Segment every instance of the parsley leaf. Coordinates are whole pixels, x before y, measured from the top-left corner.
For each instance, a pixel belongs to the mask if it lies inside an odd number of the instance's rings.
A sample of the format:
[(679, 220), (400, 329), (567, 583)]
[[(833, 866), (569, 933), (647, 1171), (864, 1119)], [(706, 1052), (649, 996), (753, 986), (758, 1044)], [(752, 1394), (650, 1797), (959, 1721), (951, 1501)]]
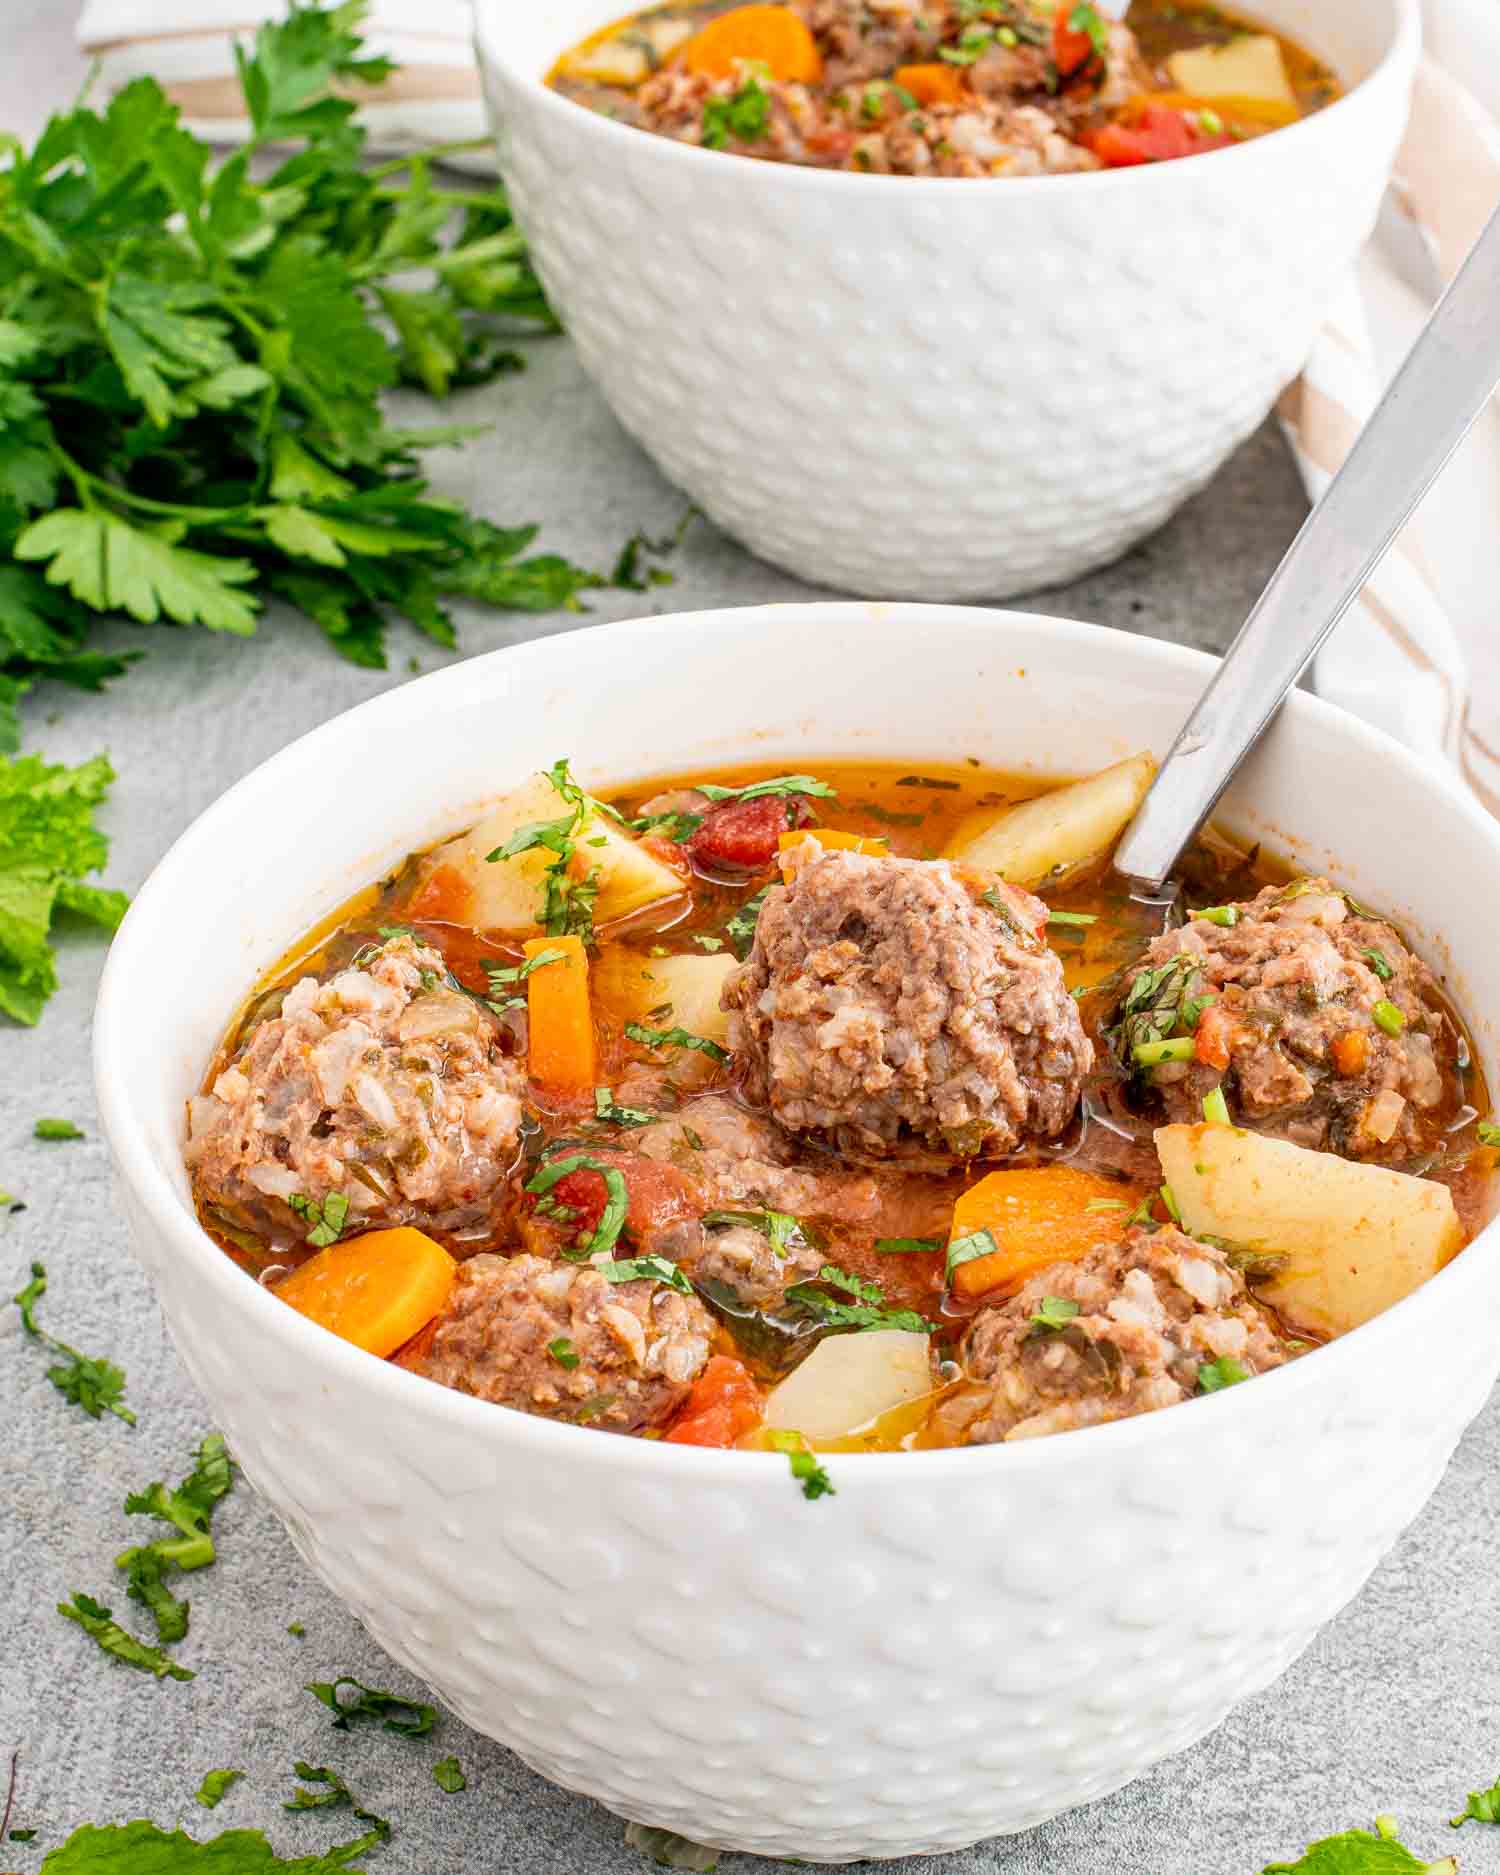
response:
[(837, 1494), (825, 1468), (820, 1465), (806, 1445), (803, 1435), (798, 1431), (772, 1429), (765, 1434), (770, 1448), (788, 1456), (792, 1476), (800, 1485), (805, 1498), (812, 1502), (823, 1496)]
[(539, 1169), (523, 1188), (528, 1193), (545, 1199), (559, 1182), (574, 1172), (589, 1171), (596, 1173), (604, 1180), (606, 1203), (597, 1225), (579, 1246), (579, 1253), (585, 1256), (595, 1256), (613, 1249), (625, 1224), (629, 1205), (629, 1192), (620, 1170), (583, 1152), (551, 1160)]
[(440, 1789), (449, 1794), (455, 1794), (467, 1788), (467, 1779), (457, 1758), (452, 1755), (436, 1762), (432, 1768), (433, 1779)]
[(300, 1193), (294, 1193), (287, 1200), (289, 1208), (309, 1225), (305, 1241), (316, 1248), (324, 1248), (338, 1241), (347, 1221), (350, 1207), (348, 1196), (339, 1191), (331, 1191), (320, 1202)]
[(726, 149), (731, 140), (747, 143), (763, 140), (769, 128), (771, 113), (771, 96), (753, 73), (732, 94), (711, 96), (703, 106), (701, 141), (704, 147), (719, 150)]
[(791, 1248), (813, 1241), (812, 1237), (795, 1216), (770, 1210), (742, 1211), (716, 1210), (705, 1214), (702, 1221), (707, 1227), (743, 1225), (756, 1230), (767, 1237), (777, 1258), (784, 1258)]
[(932, 1333), (932, 1324), (912, 1309), (887, 1309), (883, 1290), (879, 1284), (863, 1280), (832, 1264), (824, 1264), (816, 1281), (837, 1290), (854, 1299), (848, 1302), (836, 1300), (809, 1282), (790, 1285), (784, 1293), (787, 1302), (815, 1316), (829, 1328), (858, 1330), (897, 1329), (926, 1335)]
[(195, 1796), (195, 1801), (204, 1808), (213, 1809), (221, 1802), (232, 1786), (246, 1775), (241, 1769), (225, 1769), (209, 1770), (205, 1775)]
[(597, 1087), (594, 1091), (596, 1121), (612, 1125), (628, 1127), (648, 1126), (656, 1123), (661, 1116), (651, 1111), (619, 1105), (615, 1102), (612, 1091), (606, 1087)]
[(947, 1249), (945, 1264), (945, 1282), (950, 1284), (956, 1270), (964, 1264), (997, 1253), (999, 1246), (993, 1234), (987, 1229), (982, 1229), (951, 1241)]
[(1457, 1875), (1457, 1863), (1448, 1858), (1429, 1863), (1422, 1861), (1397, 1839), (1395, 1825), (1389, 1818), (1377, 1818), (1375, 1834), (1356, 1829), (1314, 1842), (1297, 1862), (1270, 1864), (1262, 1875)]
[(315, 1766), (298, 1759), (294, 1765), (295, 1774), (304, 1786), (322, 1786), (318, 1789), (299, 1787), (282, 1808), (294, 1812), (339, 1807), (348, 1804), (358, 1822), (367, 1825), (367, 1834), (357, 1842), (333, 1853), (343, 1860), (390, 1841), (393, 1829), (387, 1820), (363, 1808), (338, 1772), (327, 1766)]
[(123, 1370), (106, 1360), (89, 1357), (49, 1334), (38, 1325), (35, 1311), (48, 1286), (45, 1266), (37, 1260), (30, 1265), (31, 1281), (11, 1299), (19, 1309), (24, 1333), (64, 1359), (46, 1370), (48, 1379), (63, 1396), (95, 1420), (106, 1410), (130, 1425), (137, 1423), (134, 1413), (122, 1403), (127, 1378)]
[(881, 1238), (876, 1240), (874, 1247), (877, 1253), (882, 1255), (935, 1253), (944, 1247), (940, 1240), (921, 1238)]
[(191, 1572), (213, 1564), (217, 1555), (209, 1529), (217, 1503), (231, 1490), (234, 1469), (222, 1434), (210, 1433), (196, 1449), (194, 1470), (172, 1491), (159, 1481), (125, 1499), (126, 1514), (153, 1516), (173, 1526), (179, 1535), (125, 1550), (116, 1559), (116, 1567), (127, 1572), (129, 1597), (147, 1606), (155, 1620), (160, 1640), (168, 1645), (183, 1639), (189, 1628), (189, 1603), (176, 1601), (165, 1582), (169, 1571)]
[(76, 1592), (70, 1602), (58, 1604), (58, 1613), (77, 1623), (102, 1651), (130, 1666), (149, 1672), (159, 1679), (167, 1677), (180, 1681), (189, 1681), (195, 1677), (193, 1670), (178, 1665), (159, 1648), (142, 1642), (122, 1628), (112, 1619), (112, 1611), (81, 1592)]
[(758, 917), (770, 887), (766, 886), (743, 903), (724, 926), (724, 935), (740, 963), (746, 960), (752, 947)]
[(1198, 1385), (1201, 1392), (1206, 1393), (1216, 1392), (1249, 1379), (1251, 1375), (1249, 1370), (1241, 1363), (1231, 1357), (1222, 1356), (1212, 1362), (1201, 1365), (1198, 1370)]
[(46, 1141), (66, 1141), (83, 1139), (86, 1135), (71, 1121), (64, 1118), (41, 1117), (34, 1122), (33, 1135), (36, 1139)]
[(232, 1830), (200, 1843), (179, 1830), (167, 1833), (148, 1821), (134, 1821), (120, 1826), (82, 1826), (46, 1858), (47, 1875), (140, 1875), (148, 1869), (152, 1875), (287, 1875), (361, 1875), (361, 1869), (351, 1866), (351, 1858), (376, 1845), (367, 1837), (316, 1856), (284, 1859), (276, 1855), (260, 1830)]
[(742, 788), (730, 788), (715, 784), (700, 783), (695, 790), (714, 803), (730, 800), (743, 801), (766, 797), (783, 798), (802, 796), (830, 799), (837, 799), (837, 790), (811, 776), (795, 774), (752, 783)]
[(693, 1293), (690, 1281), (678, 1266), (662, 1256), (652, 1254), (624, 1261), (607, 1261), (594, 1265), (599, 1274), (612, 1284), (618, 1284), (641, 1280), (659, 1281), (678, 1292), (689, 1295)]
[(624, 1833), (625, 1846), (639, 1850), (659, 1866), (678, 1870), (693, 1871), (697, 1875), (712, 1875), (718, 1865), (719, 1850), (698, 1844), (669, 1830), (633, 1823), (626, 1823)]
[(59, 912), (68, 912), (112, 932), (128, 905), (124, 894), (83, 884), (86, 875), (103, 867), (108, 855), (108, 842), (93, 824), (93, 811), (106, 797), (115, 773), (102, 755), (75, 768), (45, 765), (35, 754), (10, 760), (0, 755), (0, 1010), (22, 1023), (34, 1026), (58, 982), (48, 933)]
[(670, 1047), (692, 1050), (703, 1054), (718, 1063), (726, 1063), (729, 1058), (728, 1051), (718, 1044), (679, 1027), (666, 1030), (650, 1028), (632, 1021), (623, 1027), (627, 1038), (653, 1050)]
[[(335, 1715), (333, 1729), (349, 1731), (355, 1721), (369, 1720), (381, 1723), (385, 1729), (410, 1738), (431, 1733), (437, 1718), (436, 1706), (400, 1696), (388, 1691), (366, 1687), (354, 1677), (345, 1675), (330, 1683), (308, 1683), (305, 1688)], [(355, 1695), (350, 1699), (341, 1698), (341, 1689), (352, 1688)]]
[(1065, 1327), (1080, 1314), (1080, 1305), (1072, 1299), (1048, 1295), (1043, 1297), (1037, 1309), (1031, 1317), (1032, 1327), (1043, 1332), (1055, 1332)]

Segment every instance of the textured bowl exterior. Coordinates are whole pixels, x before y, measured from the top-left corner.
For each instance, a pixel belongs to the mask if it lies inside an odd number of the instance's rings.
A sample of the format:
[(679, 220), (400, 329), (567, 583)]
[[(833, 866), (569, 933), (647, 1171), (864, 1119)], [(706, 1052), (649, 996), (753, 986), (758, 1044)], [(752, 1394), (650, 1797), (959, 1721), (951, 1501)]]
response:
[[(1330, 0), (1322, 16), (1360, 12), (1385, 61), (1339, 105), (1296, 127), (1209, 157), (1124, 172), (986, 183), (830, 174), (717, 155), (626, 129), (544, 90), (537, 74), (571, 39), (555, 19), (542, 42), (507, 0), (479, 0), (479, 56), (506, 177), (540, 272), (591, 374), (626, 428), (702, 509), (753, 552), (815, 583), (879, 597), (995, 598), (1072, 578), (1115, 557), (1163, 522), (1257, 426), (1298, 369), (1369, 232), (1404, 123), (1417, 50), (1413, 0)], [(581, 31), (618, 13), (617, 0), (569, 0)]]
[[(1102, 1795), (1202, 1736), (1241, 1698), (1271, 1682), (1351, 1596), (1422, 1504), (1500, 1368), (1500, 1237), (1493, 1230), (1396, 1310), (1288, 1369), (1182, 1409), (1011, 1448), (828, 1459), (837, 1496), (804, 1502), (780, 1457), (674, 1448), (554, 1425), (466, 1399), (360, 1354), (277, 1303), (221, 1255), (194, 1222), (181, 1163), (182, 1107), (244, 985), (299, 932), (413, 844), (461, 823), (483, 796), (566, 746), (597, 781), (755, 750), (758, 759), (970, 753), (1012, 766), (1073, 773), (1143, 740), (1164, 747), (1210, 667), (1198, 654), (1052, 619), (928, 608), (831, 604), (649, 621), (523, 646), (401, 688), (307, 737), (243, 782), (189, 830), (142, 891), (111, 952), (96, 1023), (98, 1094), (136, 1244), (180, 1351), (252, 1483), (275, 1506), (308, 1564), (457, 1714), (550, 1777), (632, 1818), (729, 1848), (824, 1862), (952, 1850)], [(1448, 782), (1350, 718), (1298, 694), (1227, 804), (1228, 824), (1282, 844), (1294, 824), (1303, 856), (1402, 917), (1470, 1013), (1500, 1008), (1500, 971), (1484, 909), (1500, 901), (1500, 831)], [(830, 677), (790, 702), (781, 675), (813, 635), (835, 673), (863, 660), (857, 686)], [(579, 658), (603, 695), (637, 694), (645, 716), (586, 721)], [(1495, 1085), (1495, 1027), (1479, 1019), (1475, 1045)], [(495, 723), (515, 732), (497, 767)]]

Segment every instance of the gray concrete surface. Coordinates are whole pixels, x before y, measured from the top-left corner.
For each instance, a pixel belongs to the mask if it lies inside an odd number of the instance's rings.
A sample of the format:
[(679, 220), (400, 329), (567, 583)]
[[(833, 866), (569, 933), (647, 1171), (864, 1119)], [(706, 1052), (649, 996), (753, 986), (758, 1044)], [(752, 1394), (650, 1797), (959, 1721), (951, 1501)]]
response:
[[(0, 1182), (28, 1207), (0, 1228), (0, 1295), (19, 1288), (31, 1257), (45, 1258), (54, 1284), (45, 1309), (54, 1332), (124, 1364), (140, 1425), (88, 1421), (56, 1396), (9, 1309), (0, 1314), (0, 1794), (10, 1752), (21, 1752), (15, 1826), (39, 1831), (35, 1842), (0, 1846), (0, 1869), (29, 1875), (76, 1824), (145, 1817), (204, 1836), (232, 1826), (265, 1828), (283, 1855), (306, 1854), (354, 1834), (344, 1815), (287, 1815), (293, 1759), (338, 1765), (367, 1805), (393, 1819), (397, 1836), (368, 1866), (397, 1875), (621, 1875), (644, 1866), (610, 1816), (545, 1784), (503, 1750), (446, 1717), (431, 1741), (333, 1733), (302, 1682), (349, 1671), (374, 1684), (406, 1684), (349, 1616), (304, 1570), (271, 1513), (243, 1486), (219, 1513), (220, 1563), (193, 1583), (193, 1632), (180, 1653), (199, 1671), (192, 1684), (158, 1683), (102, 1659), (53, 1607), (76, 1588), (122, 1605), (110, 1561), (126, 1539), (124, 1491), (178, 1471), (208, 1423), (128, 1251), (95, 1121), (87, 1061), (89, 1015), (103, 950), (89, 939), (64, 943), (63, 989), (34, 1033), (0, 1027)], [(1020, 1840), (995, 1842), (931, 1866), (937, 1875), (1252, 1875), (1318, 1836), (1393, 1810), (1427, 1857), (1455, 1847), (1445, 1823), (1469, 1789), (1500, 1774), (1500, 1417), (1492, 1408), (1471, 1432), (1427, 1512), (1357, 1600), (1274, 1689), (1240, 1709), (1213, 1738), (1117, 1795)], [(439, 660), (431, 646), (395, 632), (389, 675), (362, 673), (337, 662), (306, 623), (277, 615), (249, 645), (164, 629), (137, 635), (150, 659), (105, 699), (44, 692), (27, 712), (27, 746), (72, 762), (107, 747), (121, 775), (105, 819), (115, 842), (109, 882), (134, 889), (180, 829), (232, 781), (316, 722)], [(527, 375), (463, 399), (455, 415), (494, 422), (486, 442), (434, 460), (436, 483), (499, 520), (543, 519), (547, 543), (597, 565), (636, 527), (666, 530), (683, 503), (622, 435), (560, 341), (533, 346)], [(1279, 437), (1268, 427), (1170, 528), (1108, 573), (1037, 601), (1042, 609), (1220, 648), (1301, 518), (1303, 497)], [(0, 0), (0, 129), (27, 129), (76, 86), (68, 6), (57, 0)], [(676, 587), (651, 596), (657, 609), (797, 597), (802, 590), (700, 524), (680, 557)], [(462, 621), (466, 653), (587, 621), (469, 615)], [(211, 1818), (191, 1801), (203, 1771), (224, 1765), (250, 1773)], [(1500, 1833), (1472, 1829), (1458, 1842), (1467, 1875), (1500, 1869)], [(82, 1144), (44, 1145), (29, 1137), (37, 1113), (69, 1115), (87, 1131)], [(465, 1794), (440, 1794), (429, 1765), (456, 1752), (469, 1777)], [(636, 613), (646, 601), (613, 593), (594, 606), (594, 620)]]

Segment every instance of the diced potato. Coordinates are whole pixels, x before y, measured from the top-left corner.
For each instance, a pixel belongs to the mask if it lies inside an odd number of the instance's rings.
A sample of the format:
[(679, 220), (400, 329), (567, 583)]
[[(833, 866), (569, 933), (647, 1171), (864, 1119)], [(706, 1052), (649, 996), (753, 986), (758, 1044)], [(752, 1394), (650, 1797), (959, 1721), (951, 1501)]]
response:
[(276, 1297), (345, 1340), (380, 1357), (390, 1356), (420, 1332), (443, 1309), (457, 1271), (455, 1260), (434, 1240), (412, 1227), (398, 1227), (349, 1238), (328, 1246), (275, 1286)]
[(929, 1392), (932, 1387), (928, 1336), (904, 1330), (872, 1330), (825, 1338), (793, 1373), (770, 1392), (766, 1404), (766, 1425), (775, 1429), (800, 1431), (813, 1444), (847, 1437), (876, 1418)]
[[(536, 932), (546, 872), (557, 856), (543, 848), (533, 848), (512, 858), (488, 862), (486, 857), (524, 826), (562, 819), (572, 811), (547, 776), (538, 774), (504, 797), (475, 828), (434, 852), (427, 881), (412, 901), (412, 916), (448, 917), (484, 931)], [(684, 893), (683, 878), (639, 844), (610, 817), (592, 814), (577, 832), (573, 872), (578, 878), (597, 868), (601, 878), (593, 915), (597, 924), (615, 921), (650, 905)]]
[(1119, 1239), (1144, 1192), (1069, 1166), (1000, 1170), (986, 1176), (962, 1194), (955, 1205), (951, 1235), (953, 1242), (988, 1229), (998, 1247), (996, 1252), (961, 1263), (953, 1272), (952, 1289), (967, 1300), (1004, 1288), (1013, 1289), (1052, 1263), (1078, 1260), (1096, 1245)]
[(1271, 34), (1256, 34), (1239, 37), (1223, 45), (1202, 47), (1176, 52), (1165, 61), (1174, 85), (1197, 97), (1212, 100), (1238, 98), (1287, 106), (1296, 112), (1296, 97), (1287, 76), (1280, 46)]
[(645, 46), (623, 38), (607, 38), (569, 56), (562, 64), (562, 76), (587, 83), (601, 83), (630, 88), (640, 85), (650, 73), (651, 63)]
[(1462, 1247), (1462, 1230), (1450, 1191), (1439, 1183), (1228, 1127), (1204, 1124), (1161, 1128), (1154, 1134), (1163, 1171), (1189, 1234), (1208, 1234), (1288, 1259), (1269, 1282), (1258, 1283), (1255, 1291), (1290, 1323), (1330, 1337), (1347, 1331), (1384, 1311), (1438, 1271)]
[[(650, 1027), (666, 1029), (680, 1027), (697, 1036), (723, 1046), (727, 1044), (729, 1017), (720, 1005), (720, 996), (727, 977), (738, 967), (733, 955), (725, 953), (714, 955), (683, 954), (650, 961), (640, 976), (632, 1020), (645, 1021)], [(650, 1014), (664, 1005), (670, 1005), (670, 1013)]]
[(950, 848), (950, 857), (999, 874), (1009, 882), (1029, 889), (1051, 878), (1055, 883), (1105, 858), (1143, 800), (1157, 769), (1150, 753), (1140, 753), (1095, 775), (1016, 806), (970, 816), (961, 824)]

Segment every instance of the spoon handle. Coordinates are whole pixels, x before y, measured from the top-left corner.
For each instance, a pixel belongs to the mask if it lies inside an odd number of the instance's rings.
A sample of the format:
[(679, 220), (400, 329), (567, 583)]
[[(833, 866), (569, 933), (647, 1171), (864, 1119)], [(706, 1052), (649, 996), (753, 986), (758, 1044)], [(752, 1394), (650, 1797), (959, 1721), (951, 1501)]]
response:
[(1159, 889), (1319, 647), (1344, 615), (1500, 383), (1500, 217), (1498, 211), (1479, 238), (1336, 475), (1291, 545), (1184, 726), (1116, 853), (1115, 869), (1134, 885)]

